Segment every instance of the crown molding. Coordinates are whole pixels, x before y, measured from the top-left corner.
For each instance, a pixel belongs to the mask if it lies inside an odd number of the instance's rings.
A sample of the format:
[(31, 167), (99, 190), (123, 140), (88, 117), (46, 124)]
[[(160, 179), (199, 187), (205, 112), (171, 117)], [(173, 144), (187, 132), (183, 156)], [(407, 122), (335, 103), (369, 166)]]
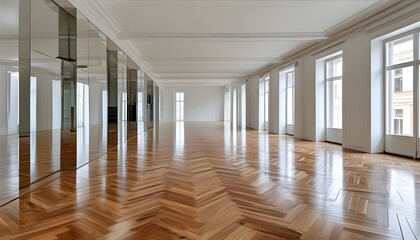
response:
[(141, 40), (143, 41), (148, 40), (152, 41), (161, 40), (169, 40), (171, 41), (179, 39), (182, 40), (200, 40), (215, 41), (219, 40), (224, 41), (276, 41), (274, 42), (283, 41), (296, 41), (319, 40), (326, 39), (327, 37), (324, 33), (314, 32), (300, 32), (278, 33), (143, 33), (139, 32), (129, 33), (124, 33), (120, 32), (117, 37), (121, 40)]

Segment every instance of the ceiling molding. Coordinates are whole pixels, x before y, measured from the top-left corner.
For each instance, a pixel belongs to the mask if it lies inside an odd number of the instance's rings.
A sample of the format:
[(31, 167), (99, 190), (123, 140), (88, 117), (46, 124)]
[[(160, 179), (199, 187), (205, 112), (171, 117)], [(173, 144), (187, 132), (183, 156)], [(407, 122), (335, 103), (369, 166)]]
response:
[[(172, 2), (176, 1), (183, 2), (287, 2), (292, 0), (290, 0), (101, 0), (102, 2), (109, 3), (114, 3), (129, 2), (133, 3), (138, 2)], [(348, 1), (357, 2), (363, 2), (367, 0), (323, 0), (326, 1), (335, 1), (333, 2), (345, 1), (350, 2)], [(294, 1), (298, 2), (299, 1), (320, 1), (318, 0), (293, 0)]]
[(186, 68), (193, 71), (193, 72), (210, 71), (215, 71), (222, 72), (229, 71), (231, 72), (248, 71), (252, 69), (255, 69), (255, 66), (232, 66), (228, 65), (224, 66), (217, 65), (219, 66), (203, 66), (205, 65), (199, 66), (195, 65), (181, 66), (175, 66), (168, 65), (164, 66), (156, 66), (152, 68), (158, 73), (175, 72), (185, 72)]
[(206, 69), (205, 71), (201, 70), (193, 70), (191, 69), (182, 71), (182, 69), (179, 70), (181, 71), (167, 70), (156, 70), (155, 73), (159, 75), (166, 74), (171, 74), (175, 75), (180, 74), (194, 74), (198, 75), (213, 74), (239, 74), (244, 75), (242, 74), (247, 74), (248, 71), (240, 70), (219, 70), (221, 69), (210, 70)]
[(145, 58), (141, 58), (145, 61), (273, 61), (277, 59), (276, 57), (222, 57), (224, 58), (218, 57), (143, 57)]
[(127, 33), (122, 32), (118, 33), (119, 40), (154, 40), (172, 40), (176, 39), (189, 40), (224, 40), (222, 41), (231, 40), (238, 40), (245, 41), (243, 40), (262, 41), (297, 41), (316, 40), (320, 40), (328, 38), (324, 33), (312, 32), (300, 32), (278, 33)]
[(166, 78), (164, 77), (160, 79), (162, 82), (173, 81), (230, 81), (238, 79), (235, 77), (207, 77), (199, 78), (199, 79), (196, 77), (176, 77)]

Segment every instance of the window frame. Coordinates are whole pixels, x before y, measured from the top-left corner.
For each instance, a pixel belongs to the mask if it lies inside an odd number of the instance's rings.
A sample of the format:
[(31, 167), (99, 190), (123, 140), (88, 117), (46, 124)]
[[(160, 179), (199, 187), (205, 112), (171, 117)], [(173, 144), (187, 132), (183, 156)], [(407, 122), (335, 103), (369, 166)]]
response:
[[(385, 135), (392, 136), (401, 136), (417, 138), (419, 134), (417, 132), (420, 126), (418, 122), (419, 118), (418, 116), (418, 111), (416, 108), (416, 103), (418, 109), (418, 96), (415, 95), (419, 93), (419, 84), (416, 82), (420, 80), (419, 72), (420, 64), (420, 27), (412, 30), (387, 38), (382, 41), (383, 55), (383, 81), (384, 85), (385, 109), (384, 113), (385, 117)], [(413, 93), (413, 125), (412, 134), (397, 134), (391, 131), (395, 129), (395, 126), (389, 124), (394, 124), (395, 117), (393, 113), (395, 109), (389, 107), (390, 97), (388, 93), (389, 89), (388, 90), (389, 85), (388, 81), (395, 81), (395, 79), (389, 79), (389, 72), (394, 70), (394, 76), (396, 70), (402, 69), (408, 67), (412, 67)], [(396, 64), (388, 65), (390, 55), (388, 51), (387, 44), (393, 41), (404, 38), (412, 35), (413, 39), (413, 43), (412, 54), (413, 56), (412, 61), (405, 62)], [(401, 72), (401, 92), (405, 91), (404, 90), (403, 83), (403, 72)], [(392, 92), (395, 93), (395, 82), (392, 88)], [(403, 119), (402, 117), (397, 119)]]
[[(328, 88), (329, 90), (328, 85), (329, 83), (333, 83), (335, 81), (341, 81), (342, 87), (343, 85), (343, 67), (344, 69), (343, 53), (341, 52), (342, 53), (335, 54), (331, 57), (327, 58), (324, 59), (324, 71), (325, 93), (325, 125), (326, 129), (332, 129), (341, 130), (343, 129), (342, 125), (343, 121), (343, 113), (341, 108), (341, 124), (340, 122), (341, 127), (340, 128), (334, 127), (329, 127), (329, 125), (335, 125), (330, 123), (329, 123), (328, 119), (330, 113), (329, 108), (330, 104), (328, 100), (329, 100), (328, 93), (329, 95)], [(328, 75), (327, 68), (327, 64), (336, 60), (341, 58), (341, 63), (342, 65), (341, 70), (341, 74), (337, 76), (327, 77)], [(343, 92), (341, 92), (341, 102), (343, 99)], [(332, 93), (333, 96), (334, 94), (334, 89), (331, 89)], [(343, 107), (343, 104), (340, 105)]]

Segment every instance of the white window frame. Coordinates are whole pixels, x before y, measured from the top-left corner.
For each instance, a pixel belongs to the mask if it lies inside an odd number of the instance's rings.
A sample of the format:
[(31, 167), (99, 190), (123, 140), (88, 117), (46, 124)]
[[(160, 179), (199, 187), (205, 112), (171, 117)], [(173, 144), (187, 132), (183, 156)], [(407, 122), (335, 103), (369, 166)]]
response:
[[(334, 113), (333, 109), (330, 109), (331, 104), (328, 100), (328, 96), (329, 92), (328, 91), (328, 87), (327, 87), (330, 82), (339, 81), (341, 81), (343, 85), (343, 70), (340, 75), (331, 77), (326, 77), (328, 76), (327, 69), (327, 65), (328, 63), (341, 58), (342, 62), (342, 69), (344, 68), (343, 56), (344, 55), (340, 54), (335, 56), (325, 59), (324, 65), (325, 83), (325, 97), (326, 109), (325, 114), (326, 120), (325, 124), (327, 129), (338, 129), (342, 130), (342, 117), (341, 120), (341, 128), (331, 127), (327, 126), (329, 125), (329, 114), (333, 114)], [(342, 116), (343, 112), (341, 112)]]
[[(420, 157), (419, 152), (420, 147), (419, 134), (420, 126), (418, 112), (419, 114), (419, 85), (418, 81), (420, 80), (419, 72), (420, 64), (420, 56), (419, 52), (420, 48), (419, 44), (420, 28), (416, 28), (399, 34), (394, 35), (391, 37), (382, 39), (382, 48), (383, 56), (382, 61), (383, 81), (384, 103), (384, 111), (383, 115), (385, 119), (383, 129), (385, 136), (385, 152), (414, 157)], [(393, 118), (394, 111), (390, 112), (393, 107), (390, 101), (388, 91), (388, 72), (394, 70), (405, 68), (406, 67), (412, 67), (413, 71), (413, 108), (411, 121), (413, 122), (412, 135), (396, 134), (392, 133), (394, 126), (394, 116)], [(388, 65), (389, 54), (387, 51), (387, 43), (406, 37), (412, 35), (413, 37), (413, 57), (412, 61)], [(394, 87), (391, 91), (395, 91)]]

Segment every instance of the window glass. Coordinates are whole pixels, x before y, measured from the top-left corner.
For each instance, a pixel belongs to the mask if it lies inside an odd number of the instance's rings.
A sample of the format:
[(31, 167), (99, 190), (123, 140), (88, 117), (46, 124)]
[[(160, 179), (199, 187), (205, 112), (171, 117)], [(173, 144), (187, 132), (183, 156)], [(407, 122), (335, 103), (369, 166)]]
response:
[(183, 121), (184, 119), (184, 93), (182, 92), (176, 92), (175, 95), (175, 120), (178, 121)]
[(413, 135), (413, 105), (414, 101), (413, 86), (413, 66), (408, 67), (390, 70), (387, 71), (387, 113), (388, 111), (387, 132), (388, 134), (403, 135)]
[(405, 36), (392, 41), (387, 42), (386, 45), (386, 65), (389, 66), (408, 62), (413, 61), (413, 35), (408, 35), (410, 36)]
[(294, 90), (295, 92), (294, 85), (294, 76), (293, 71), (286, 73), (287, 94), (286, 92), (287, 98), (287, 104), (286, 109), (287, 113), (287, 120), (286, 118), (287, 124), (292, 125), (294, 124)]
[(338, 56), (331, 59), (327, 59), (325, 63), (326, 73), (326, 83), (327, 87), (326, 91), (327, 97), (326, 99), (327, 103), (327, 128), (334, 128), (341, 129), (342, 127), (342, 66), (342, 57)]

